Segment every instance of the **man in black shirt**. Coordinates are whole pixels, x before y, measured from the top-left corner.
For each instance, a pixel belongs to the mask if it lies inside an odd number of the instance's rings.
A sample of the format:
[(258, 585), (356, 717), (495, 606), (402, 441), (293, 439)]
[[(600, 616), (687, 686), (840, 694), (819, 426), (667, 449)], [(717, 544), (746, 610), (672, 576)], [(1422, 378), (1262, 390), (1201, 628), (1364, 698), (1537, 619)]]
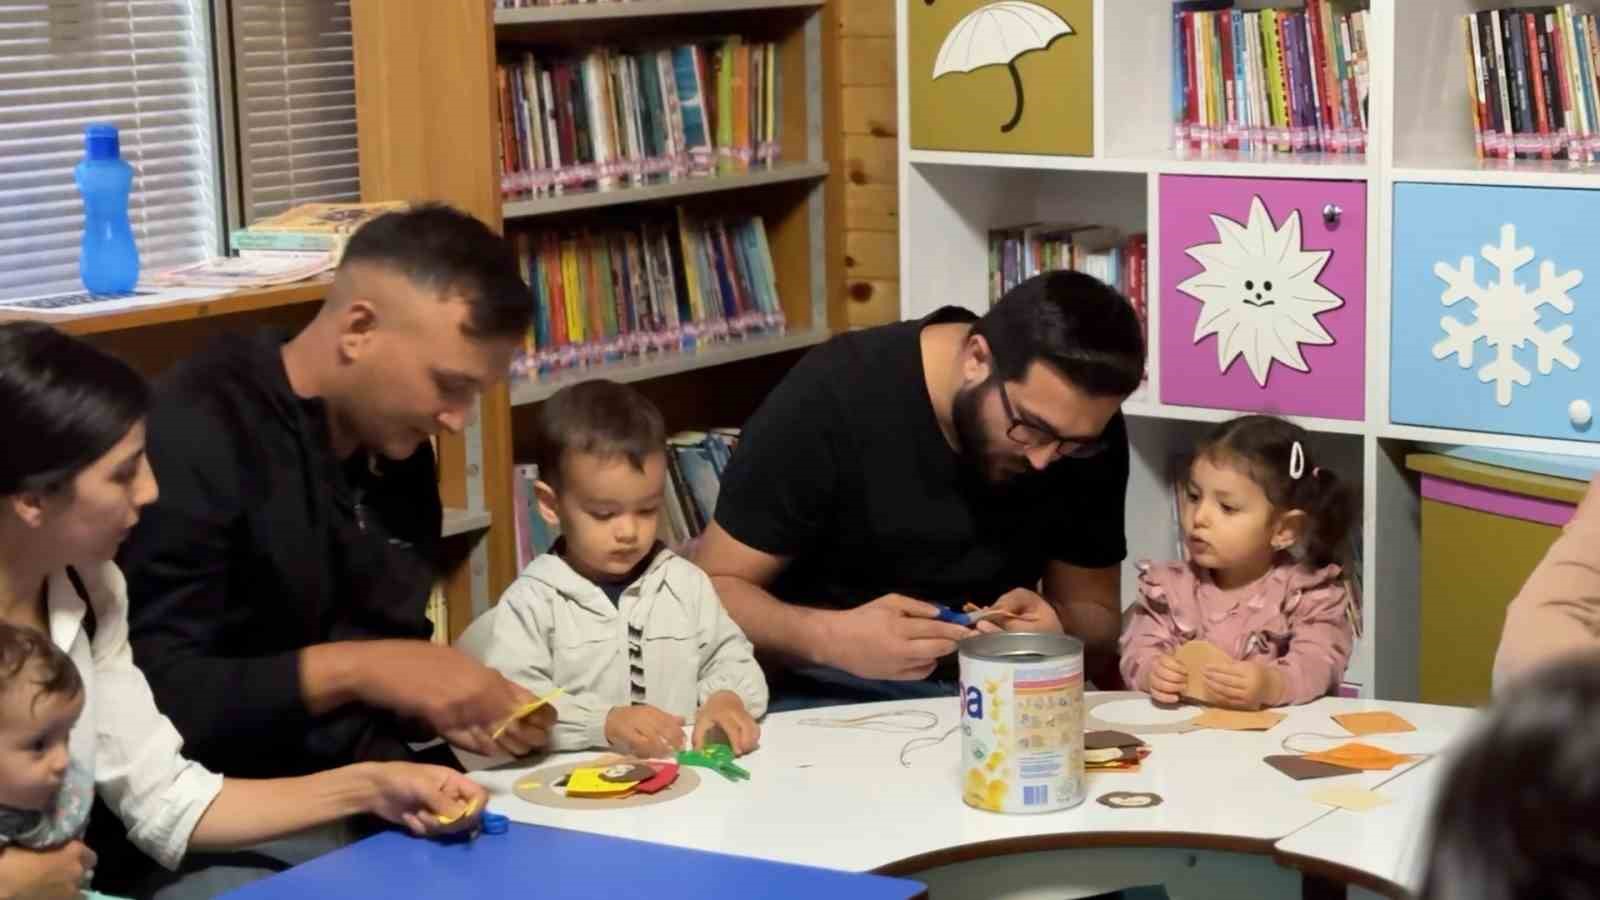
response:
[(172, 369), (157, 386), (146, 448), (162, 492), (124, 545), (120, 561), (129, 582), (131, 644), (159, 704), (185, 738), (185, 753), (226, 776), (297, 776), (357, 761), (408, 758), (411, 744), (439, 736), (470, 751), (522, 755), (546, 744), (554, 716), (549, 707), (489, 739), (497, 724), (532, 697), (525, 690), (452, 648), (431, 644), (425, 605), (435, 578), (441, 514), (431, 434), (461, 431), (481, 390), (506, 373), (533, 306), (510, 246), (480, 222), (448, 207), (425, 206), (375, 219), (351, 238), (321, 312), (298, 335), (228, 335)]
[(939, 606), (995, 605), (1016, 615), (1004, 626), (1014, 630), (1063, 630), (1083, 639), (1092, 652), (1113, 648), (1120, 628), (1120, 564), (1127, 551), (1122, 522), (1130, 452), (1119, 404), (1140, 384), (1145, 356), (1139, 324), (1127, 300), (1089, 275), (1061, 271), (1035, 277), (1008, 293), (981, 320), (963, 309), (945, 308), (924, 319), (841, 335), (806, 356), (748, 422), (722, 484), (714, 522), (699, 543), (695, 559), (712, 577), (729, 612), (769, 660), (776, 657), (786, 670), (773, 673), (776, 708), (952, 692), (954, 643), (972, 631), (935, 619)]

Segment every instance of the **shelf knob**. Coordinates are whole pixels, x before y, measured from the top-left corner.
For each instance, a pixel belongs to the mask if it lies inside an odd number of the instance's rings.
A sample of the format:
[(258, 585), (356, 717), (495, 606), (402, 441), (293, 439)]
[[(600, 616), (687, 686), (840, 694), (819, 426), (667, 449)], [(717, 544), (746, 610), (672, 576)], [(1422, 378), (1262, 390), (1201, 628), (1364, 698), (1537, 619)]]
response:
[(1339, 224), (1343, 211), (1341, 207), (1335, 204), (1330, 203), (1325, 205), (1322, 211), (1322, 215), (1325, 223), (1331, 226)]
[(1568, 408), (1569, 418), (1573, 427), (1580, 430), (1585, 429), (1591, 424), (1593, 416), (1591, 405), (1587, 400), (1577, 399), (1571, 401)]

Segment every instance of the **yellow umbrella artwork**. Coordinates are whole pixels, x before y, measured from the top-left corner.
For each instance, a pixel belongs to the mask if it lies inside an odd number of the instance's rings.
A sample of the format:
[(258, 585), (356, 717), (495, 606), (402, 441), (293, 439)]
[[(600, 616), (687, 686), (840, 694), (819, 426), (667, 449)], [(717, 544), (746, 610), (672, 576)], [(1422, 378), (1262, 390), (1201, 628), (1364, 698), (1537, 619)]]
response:
[(946, 36), (935, 59), (932, 76), (935, 80), (950, 73), (965, 73), (989, 66), (1002, 65), (1007, 67), (1014, 87), (1015, 97), (1014, 111), (1010, 119), (999, 127), (1002, 133), (1010, 132), (1021, 120), (1024, 110), (1024, 89), (1015, 61), (1024, 54), (1047, 49), (1057, 38), (1076, 33), (1060, 15), (1041, 5), (1023, 0), (1000, 0), (981, 7), (960, 19)]

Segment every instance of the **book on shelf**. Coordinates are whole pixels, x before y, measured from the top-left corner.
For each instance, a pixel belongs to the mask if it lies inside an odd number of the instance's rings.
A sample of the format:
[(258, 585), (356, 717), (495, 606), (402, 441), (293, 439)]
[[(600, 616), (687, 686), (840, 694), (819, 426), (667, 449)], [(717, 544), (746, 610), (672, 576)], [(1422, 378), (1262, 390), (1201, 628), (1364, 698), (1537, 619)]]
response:
[[(740, 433), (738, 428), (716, 428), (703, 431), (683, 431), (670, 437), (666, 448), (667, 482), (659, 517), (657, 539), (676, 552), (685, 552), (689, 544), (703, 532), (713, 517), (722, 476), (738, 442)], [(540, 475), (536, 464), (516, 465), (514, 472), (515, 525), (518, 551), (518, 570), (522, 569), (537, 556), (550, 551), (560, 536), (559, 528), (551, 526), (539, 512), (535, 487)]]
[(1073, 270), (1088, 274), (1117, 289), (1133, 306), (1148, 344), (1148, 307), (1147, 303), (1148, 237), (1144, 234), (1123, 235), (1115, 229), (1093, 225), (1069, 223), (1034, 223), (991, 231), (989, 237), (989, 280), (991, 305), (1007, 292), (1029, 278), (1048, 271)]
[(501, 58), (496, 73), (503, 195), (509, 197), (542, 196), (591, 187), (603, 189), (702, 175), (736, 173), (769, 166), (778, 160), (778, 45), (730, 36), (714, 41), (644, 49), (591, 48), (578, 54), (529, 49)]
[(402, 200), (368, 203), (311, 203), (298, 205), (274, 216), (259, 220), (244, 228), (234, 230), (230, 236), (230, 247), (243, 257), (262, 252), (268, 258), (285, 252), (330, 254), (336, 264), (350, 236), (368, 222), (386, 213), (405, 210), (410, 205)]
[(1232, 0), (1179, 0), (1172, 5), (1173, 139), (1178, 148), (1260, 152), (1318, 152), (1359, 154), (1365, 152), (1368, 130), (1368, 11), (1331, 0), (1307, 0), (1303, 9), (1236, 10)]
[(627, 224), (608, 227), (556, 227), (518, 232), (512, 236), (535, 306), (535, 315), (512, 372), (524, 376), (607, 364), (640, 356), (689, 351), (731, 340), (783, 334), (785, 322), (763, 218), (759, 216), (720, 218), (695, 216), (680, 208), (674, 216), (636, 217)]
[(1557, 5), (1493, 9), (1462, 15), (1460, 35), (1466, 66), (1468, 111), (1473, 127), (1475, 153), (1479, 158), (1593, 161), (1600, 152), (1600, 118), (1597, 114), (1597, 101), (1600, 97), (1600, 51), (1594, 14), (1578, 12), (1570, 2)]

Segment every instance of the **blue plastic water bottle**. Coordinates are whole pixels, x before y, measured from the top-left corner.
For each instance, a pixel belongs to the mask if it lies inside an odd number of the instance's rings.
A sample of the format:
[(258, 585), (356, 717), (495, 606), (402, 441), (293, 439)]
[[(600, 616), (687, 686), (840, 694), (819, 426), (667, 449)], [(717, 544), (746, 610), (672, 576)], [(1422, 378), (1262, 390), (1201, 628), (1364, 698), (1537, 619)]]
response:
[(86, 290), (94, 294), (118, 294), (132, 291), (138, 280), (140, 264), (128, 217), (128, 203), (133, 174), (132, 167), (120, 157), (119, 133), (115, 125), (90, 124), (85, 133), (86, 156), (75, 168), (75, 180), (84, 201), (84, 225), (80, 261), (80, 274)]

